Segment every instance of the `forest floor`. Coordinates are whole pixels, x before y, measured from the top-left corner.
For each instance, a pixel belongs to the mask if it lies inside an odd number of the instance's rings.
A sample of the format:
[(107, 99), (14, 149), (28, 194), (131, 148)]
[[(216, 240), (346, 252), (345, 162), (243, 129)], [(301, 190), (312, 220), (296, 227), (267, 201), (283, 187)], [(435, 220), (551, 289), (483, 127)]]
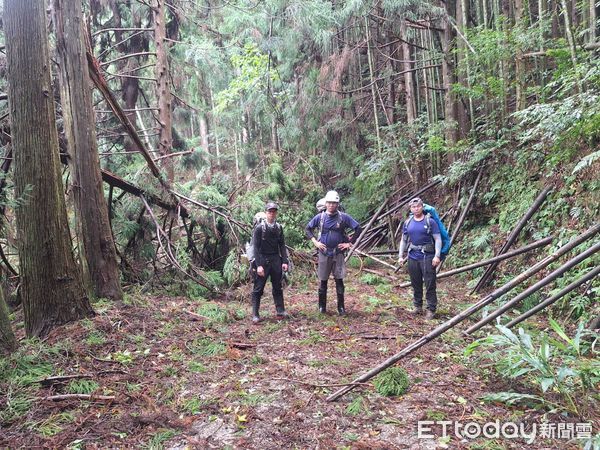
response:
[[(546, 440), (538, 434), (530, 444), (524, 438), (457, 438), (454, 424), (508, 422), (528, 424), (527, 433), (542, 422), (578, 422), (574, 419), (547, 415), (537, 410), (482, 402), (481, 395), (509, 388), (490, 371), (463, 356), (467, 342), (456, 328), (400, 362), (410, 378), (410, 389), (401, 397), (382, 397), (371, 385), (359, 387), (336, 402), (326, 403), (327, 395), (389, 357), (471, 303), (461, 282), (442, 280), (439, 284), (440, 308), (438, 318), (432, 321), (411, 315), (410, 289), (395, 289), (389, 283), (367, 284), (375, 279), (351, 270), (346, 282), (347, 316), (341, 318), (335, 313), (334, 288), (330, 282), (330, 312), (324, 316), (316, 313), (316, 279), (299, 279), (284, 291), (290, 320), (275, 320), (271, 295), (265, 294), (261, 310), (264, 320), (256, 326), (249, 321), (249, 301), (227, 300), (211, 301), (129, 294), (123, 304), (95, 303), (96, 317), (55, 329), (44, 343), (29, 343), (19, 359), (21, 367), (12, 367), (15, 376), (35, 369), (32, 379), (11, 385), (4, 400), (0, 400), (0, 448), (122, 448), (377, 449), (467, 448), (472, 449), (533, 448), (580, 448), (581, 442), (564, 439)], [(92, 400), (65, 398), (52, 400), (51, 395), (92, 392)], [(32, 383), (53, 375), (74, 375), (86, 377), (43, 383)], [(418, 421), (436, 421), (421, 431), (427, 436), (418, 436)], [(451, 421), (444, 437), (440, 421)], [(599, 429), (596, 416), (593, 429)]]

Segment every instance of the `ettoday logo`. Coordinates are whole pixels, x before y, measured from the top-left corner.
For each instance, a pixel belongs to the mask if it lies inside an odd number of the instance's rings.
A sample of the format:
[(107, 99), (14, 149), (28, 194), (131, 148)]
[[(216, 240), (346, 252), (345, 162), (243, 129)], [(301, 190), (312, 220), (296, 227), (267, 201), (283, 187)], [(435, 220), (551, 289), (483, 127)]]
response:
[(453, 435), (462, 440), (471, 440), (482, 437), (490, 439), (521, 439), (531, 445), (537, 438), (544, 439), (590, 439), (592, 435), (592, 423), (533, 423), (529, 424), (522, 422), (501, 422), (497, 420), (493, 422), (480, 423), (476, 422), (440, 421), (418, 421), (417, 426), (417, 435), (419, 439), (433, 439), (437, 437), (446, 438)]

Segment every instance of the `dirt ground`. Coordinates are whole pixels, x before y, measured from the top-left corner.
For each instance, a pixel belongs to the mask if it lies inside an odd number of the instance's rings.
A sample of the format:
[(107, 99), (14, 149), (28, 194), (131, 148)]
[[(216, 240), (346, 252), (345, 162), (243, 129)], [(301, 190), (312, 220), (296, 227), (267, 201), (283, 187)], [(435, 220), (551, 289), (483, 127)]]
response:
[[(35, 398), (24, 415), (0, 425), (0, 448), (107, 448), (390, 449), (468, 448), (473, 449), (534, 448), (580, 448), (581, 442), (565, 439), (550, 440), (537, 436), (532, 444), (521, 438), (462, 438), (455, 436), (453, 427), (443, 437), (441, 421), (483, 424), (497, 420), (539, 425), (542, 421), (563, 422), (568, 419), (545, 415), (540, 411), (482, 402), (482, 394), (507, 389), (491, 370), (462, 356), (466, 342), (458, 330), (452, 330), (399, 363), (409, 374), (410, 388), (402, 397), (382, 397), (371, 384), (357, 388), (332, 404), (325, 400), (329, 394), (392, 355), (470, 303), (461, 281), (440, 281), (440, 317), (432, 321), (410, 315), (410, 289), (398, 289), (386, 284), (365, 284), (372, 280), (352, 270), (346, 282), (348, 316), (340, 317), (335, 312), (335, 287), (330, 282), (328, 315), (316, 313), (316, 280), (298, 281), (284, 291), (290, 320), (276, 321), (271, 295), (265, 294), (261, 310), (264, 320), (256, 326), (249, 321), (249, 301), (225, 300), (210, 302), (180, 297), (175, 298), (129, 295), (124, 304), (97, 303), (95, 318), (56, 329), (43, 344), (53, 348), (51, 373), (46, 375), (87, 375), (81, 379), (95, 382), (91, 401), (71, 398), (51, 400), (47, 397), (78, 391), (73, 379), (34, 385)], [(418, 434), (418, 421), (437, 422), (427, 429)], [(4, 409), (16, 396), (9, 391), (0, 402)]]

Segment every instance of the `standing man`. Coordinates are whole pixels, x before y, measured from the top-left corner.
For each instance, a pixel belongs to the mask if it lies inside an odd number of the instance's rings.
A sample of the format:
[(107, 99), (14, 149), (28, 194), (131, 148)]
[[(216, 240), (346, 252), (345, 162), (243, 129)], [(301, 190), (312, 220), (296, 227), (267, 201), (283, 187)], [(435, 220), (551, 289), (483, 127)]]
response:
[[(399, 251), (399, 265), (403, 264), (408, 258), (408, 268), (414, 297), (413, 301), (414, 307), (413, 314), (418, 315), (423, 314), (423, 283), (426, 288), (427, 314), (426, 319), (434, 319), (437, 306), (436, 281), (436, 267), (440, 264), (441, 258), (442, 239), (438, 225), (430, 216), (424, 214), (423, 207), (423, 201), (417, 197), (408, 202), (412, 216), (405, 221)], [(404, 253), (408, 246), (408, 253), (407, 258), (403, 257)]]
[[(318, 276), (320, 283), (318, 294), (319, 313), (326, 313), (327, 283), (331, 273), (335, 279), (337, 298), (337, 307), (339, 315), (345, 315), (344, 292), (344, 284), (343, 280), (346, 274), (346, 266), (344, 253), (354, 242), (360, 234), (360, 225), (354, 218), (338, 210), (340, 199), (336, 191), (328, 191), (324, 199), (326, 210), (316, 215), (307, 225), (305, 230), (308, 237), (318, 249)], [(349, 239), (345, 231), (348, 228), (354, 230), (353, 241)], [(319, 230), (318, 237), (314, 233), (315, 228)]]
[(266, 219), (257, 225), (253, 232), (252, 242), (254, 249), (256, 272), (252, 294), (252, 322), (257, 324), (260, 320), (259, 310), (261, 298), (268, 278), (270, 277), (272, 286), (272, 292), (276, 309), (276, 318), (281, 319), (287, 318), (289, 314), (285, 311), (283, 295), (282, 282), (283, 273), (287, 271), (289, 262), (287, 256), (282, 226), (276, 220), (279, 206), (273, 202), (268, 202), (265, 207)]

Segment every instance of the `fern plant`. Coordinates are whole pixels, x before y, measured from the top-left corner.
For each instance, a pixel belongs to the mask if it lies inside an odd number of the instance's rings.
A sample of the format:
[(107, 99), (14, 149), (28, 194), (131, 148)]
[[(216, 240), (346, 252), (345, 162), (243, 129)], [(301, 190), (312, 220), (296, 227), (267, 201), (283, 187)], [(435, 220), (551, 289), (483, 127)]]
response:
[(408, 375), (405, 370), (399, 367), (393, 367), (385, 370), (375, 378), (374, 383), (376, 390), (380, 395), (387, 396), (399, 396), (404, 394), (408, 389), (410, 383), (409, 380)]

